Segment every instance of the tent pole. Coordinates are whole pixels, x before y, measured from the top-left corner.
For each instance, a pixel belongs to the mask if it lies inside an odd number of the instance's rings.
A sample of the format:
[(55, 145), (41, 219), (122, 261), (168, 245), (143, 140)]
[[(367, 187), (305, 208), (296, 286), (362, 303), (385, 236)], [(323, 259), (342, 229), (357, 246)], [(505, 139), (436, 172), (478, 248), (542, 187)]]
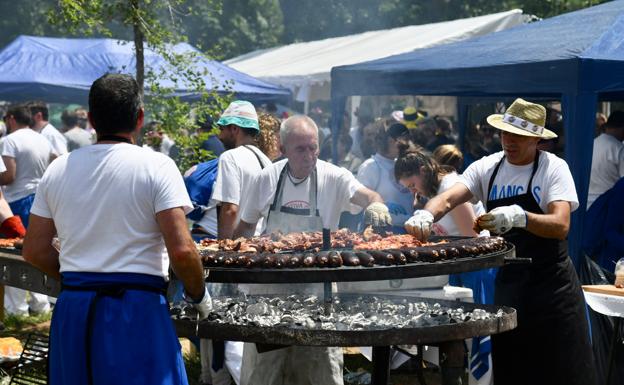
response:
[(592, 158), (595, 120), (597, 104), (597, 94), (590, 92), (583, 92), (579, 93), (567, 93), (562, 95), (562, 110), (564, 122), (565, 144), (565, 157), (571, 171), (574, 180), (579, 201), (579, 207), (572, 215), (571, 227), (568, 236), (569, 254), (578, 272), (582, 254), (582, 244), (583, 226), (586, 212), (587, 200)]
[(338, 165), (338, 142), (341, 126), (343, 123), (343, 118), (345, 110), (346, 100), (347, 98), (343, 96), (332, 96), (331, 103), (332, 112), (331, 121), (332, 145), (332, 160), (334, 164)]
[(465, 141), (468, 128), (468, 115), (469, 103), (466, 99), (462, 97), (457, 97), (457, 117), (458, 139), (458, 146), (460, 150), (463, 154), (466, 148)]

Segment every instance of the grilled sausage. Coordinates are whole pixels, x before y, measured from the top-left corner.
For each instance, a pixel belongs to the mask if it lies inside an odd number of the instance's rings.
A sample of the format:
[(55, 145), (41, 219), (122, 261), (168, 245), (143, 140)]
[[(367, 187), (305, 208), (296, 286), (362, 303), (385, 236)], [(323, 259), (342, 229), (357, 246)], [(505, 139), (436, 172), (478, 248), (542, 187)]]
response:
[(361, 266), (370, 267), (374, 266), (375, 262), (375, 260), (373, 256), (366, 252), (360, 251), (356, 251), (355, 254), (359, 259), (360, 260), (360, 264)]
[(302, 262), (304, 267), (314, 267), (316, 264), (316, 257), (314, 254), (310, 253), (306, 253), (303, 257), (303, 261)]
[(236, 257), (235, 263), (237, 267), (241, 267), (246, 268), (250, 267), (251, 263), (251, 258), (249, 254), (241, 254)]
[(360, 260), (357, 255), (353, 252), (349, 251), (342, 251), (340, 254), (342, 259), (345, 266), (359, 266), (360, 264)]
[(374, 257), (374, 261), (375, 259), (375, 264), (387, 266), (388, 265), (392, 265), (395, 263), (395, 259), (393, 255), (388, 252), (384, 251), (375, 250), (371, 250), (367, 252)]
[(251, 268), (261, 268), (264, 262), (266, 254), (252, 254), (250, 257), (250, 263), (248, 267)]
[(209, 267), (212, 266), (216, 266), (216, 254), (213, 252), (202, 252), (201, 254), (201, 258), (204, 265)]
[(328, 255), (329, 261), (329, 266), (332, 267), (340, 267), (343, 265), (343, 261), (341, 257), (339, 252), (335, 251), (330, 251)]
[(287, 267), (290, 256), (289, 254), (278, 254), (276, 255), (275, 264), (275, 268), (282, 268)]
[(327, 251), (322, 251), (317, 253), (316, 260), (316, 265), (319, 267), (328, 267), (329, 265), (329, 252)]
[(391, 253), (394, 258), (394, 262), (398, 265), (403, 265), (407, 263), (407, 258), (405, 254), (400, 250), (394, 249), (386, 250), (386, 252)]
[(415, 262), (419, 262), (419, 254), (417, 250), (413, 248), (409, 248), (411, 249), (403, 249), (403, 251), (407, 258), (408, 262), (412, 263)]
[(301, 254), (291, 254), (287, 264), (287, 267), (292, 268), (297, 268), (301, 266), (302, 264), (303, 259), (303, 255)]
[(420, 262), (421, 261), (428, 262), (434, 262), (440, 260), (440, 256), (437, 250), (434, 249), (430, 247), (418, 247), (416, 249), (418, 253)]
[(261, 266), (263, 268), (275, 268), (276, 264), (277, 255), (273, 254), (263, 254), (264, 257), (262, 261)]

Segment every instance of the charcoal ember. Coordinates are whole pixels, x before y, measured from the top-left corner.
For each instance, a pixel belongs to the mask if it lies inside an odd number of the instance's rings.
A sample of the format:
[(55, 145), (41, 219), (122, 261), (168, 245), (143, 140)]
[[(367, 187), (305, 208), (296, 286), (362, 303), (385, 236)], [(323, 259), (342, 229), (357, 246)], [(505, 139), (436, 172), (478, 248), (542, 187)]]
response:
[(343, 261), (341, 257), (339, 252), (335, 251), (331, 251), (328, 253), (329, 265), (331, 267), (340, 267), (343, 265)]
[(375, 260), (373, 256), (366, 252), (362, 251), (356, 251), (355, 254), (358, 258), (360, 262), (360, 265), (366, 267), (370, 267), (374, 266), (375, 262)]
[(405, 254), (400, 250), (392, 249), (388, 250), (385, 251), (389, 253), (394, 257), (394, 262), (398, 265), (403, 265), (407, 263), (407, 258)]
[(349, 251), (342, 251), (340, 254), (342, 259), (345, 266), (359, 266), (360, 264), (360, 260), (357, 255), (353, 252)]
[(395, 259), (393, 255), (391, 253), (384, 251), (373, 250), (369, 250), (368, 253), (374, 258), (375, 264), (386, 266), (395, 264)]
[(311, 253), (308, 253), (304, 254), (302, 263), (304, 267), (314, 267), (316, 264), (316, 259), (317, 259), (315, 255)]
[(287, 263), (287, 267), (292, 268), (296, 268), (301, 267), (303, 260), (304, 256), (301, 254), (296, 253), (298, 254), (292, 254), (289, 259)]
[(327, 251), (322, 251), (317, 253), (316, 258), (316, 266), (321, 267), (329, 267), (329, 252)]

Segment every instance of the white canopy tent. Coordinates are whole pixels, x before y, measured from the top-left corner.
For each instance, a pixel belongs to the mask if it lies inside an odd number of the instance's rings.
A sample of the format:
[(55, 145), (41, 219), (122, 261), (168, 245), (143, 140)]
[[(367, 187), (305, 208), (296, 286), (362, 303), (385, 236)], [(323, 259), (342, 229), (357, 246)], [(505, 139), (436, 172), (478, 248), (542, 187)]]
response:
[(237, 70), (272, 83), (280, 85), (291, 89), (297, 100), (307, 103), (314, 100), (326, 100), (330, 99), (329, 92), (330, 72), (332, 67), (363, 62), (403, 53), (436, 45), (453, 42), (509, 28), (524, 22), (525, 18), (520, 9), (476, 17), (436, 23), (403, 27), (385, 30), (371, 31), (358, 34), (309, 42), (298, 43), (250, 52), (224, 62)]

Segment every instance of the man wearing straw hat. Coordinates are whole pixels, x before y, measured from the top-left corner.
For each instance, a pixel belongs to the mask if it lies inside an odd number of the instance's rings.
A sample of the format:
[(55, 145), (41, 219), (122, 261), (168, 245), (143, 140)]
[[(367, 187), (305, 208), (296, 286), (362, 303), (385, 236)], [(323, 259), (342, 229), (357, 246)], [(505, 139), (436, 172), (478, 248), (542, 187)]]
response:
[(546, 112), (543, 106), (517, 98), (504, 114), (489, 115), (487, 122), (501, 131), (502, 151), (481, 159), (469, 166), (455, 186), (430, 200), (423, 210), (417, 210), (405, 225), (409, 232), (423, 239), (428, 237), (432, 223), (440, 218), (457, 205), (470, 200), (485, 202), (488, 212), (477, 219), (476, 226), (502, 236), (516, 246), (516, 256), (532, 258), (532, 265), (506, 265), (498, 271), (495, 288), (495, 303), (517, 309), (518, 326), (515, 330), (492, 337), (494, 375), (494, 383), (502, 384), (595, 384), (595, 373), (583, 298), (578, 278), (567, 253), (566, 239), (570, 223), (570, 213), (579, 206), (572, 177), (566, 162), (550, 153), (537, 150), (538, 140), (553, 138), (557, 135), (544, 127)]

